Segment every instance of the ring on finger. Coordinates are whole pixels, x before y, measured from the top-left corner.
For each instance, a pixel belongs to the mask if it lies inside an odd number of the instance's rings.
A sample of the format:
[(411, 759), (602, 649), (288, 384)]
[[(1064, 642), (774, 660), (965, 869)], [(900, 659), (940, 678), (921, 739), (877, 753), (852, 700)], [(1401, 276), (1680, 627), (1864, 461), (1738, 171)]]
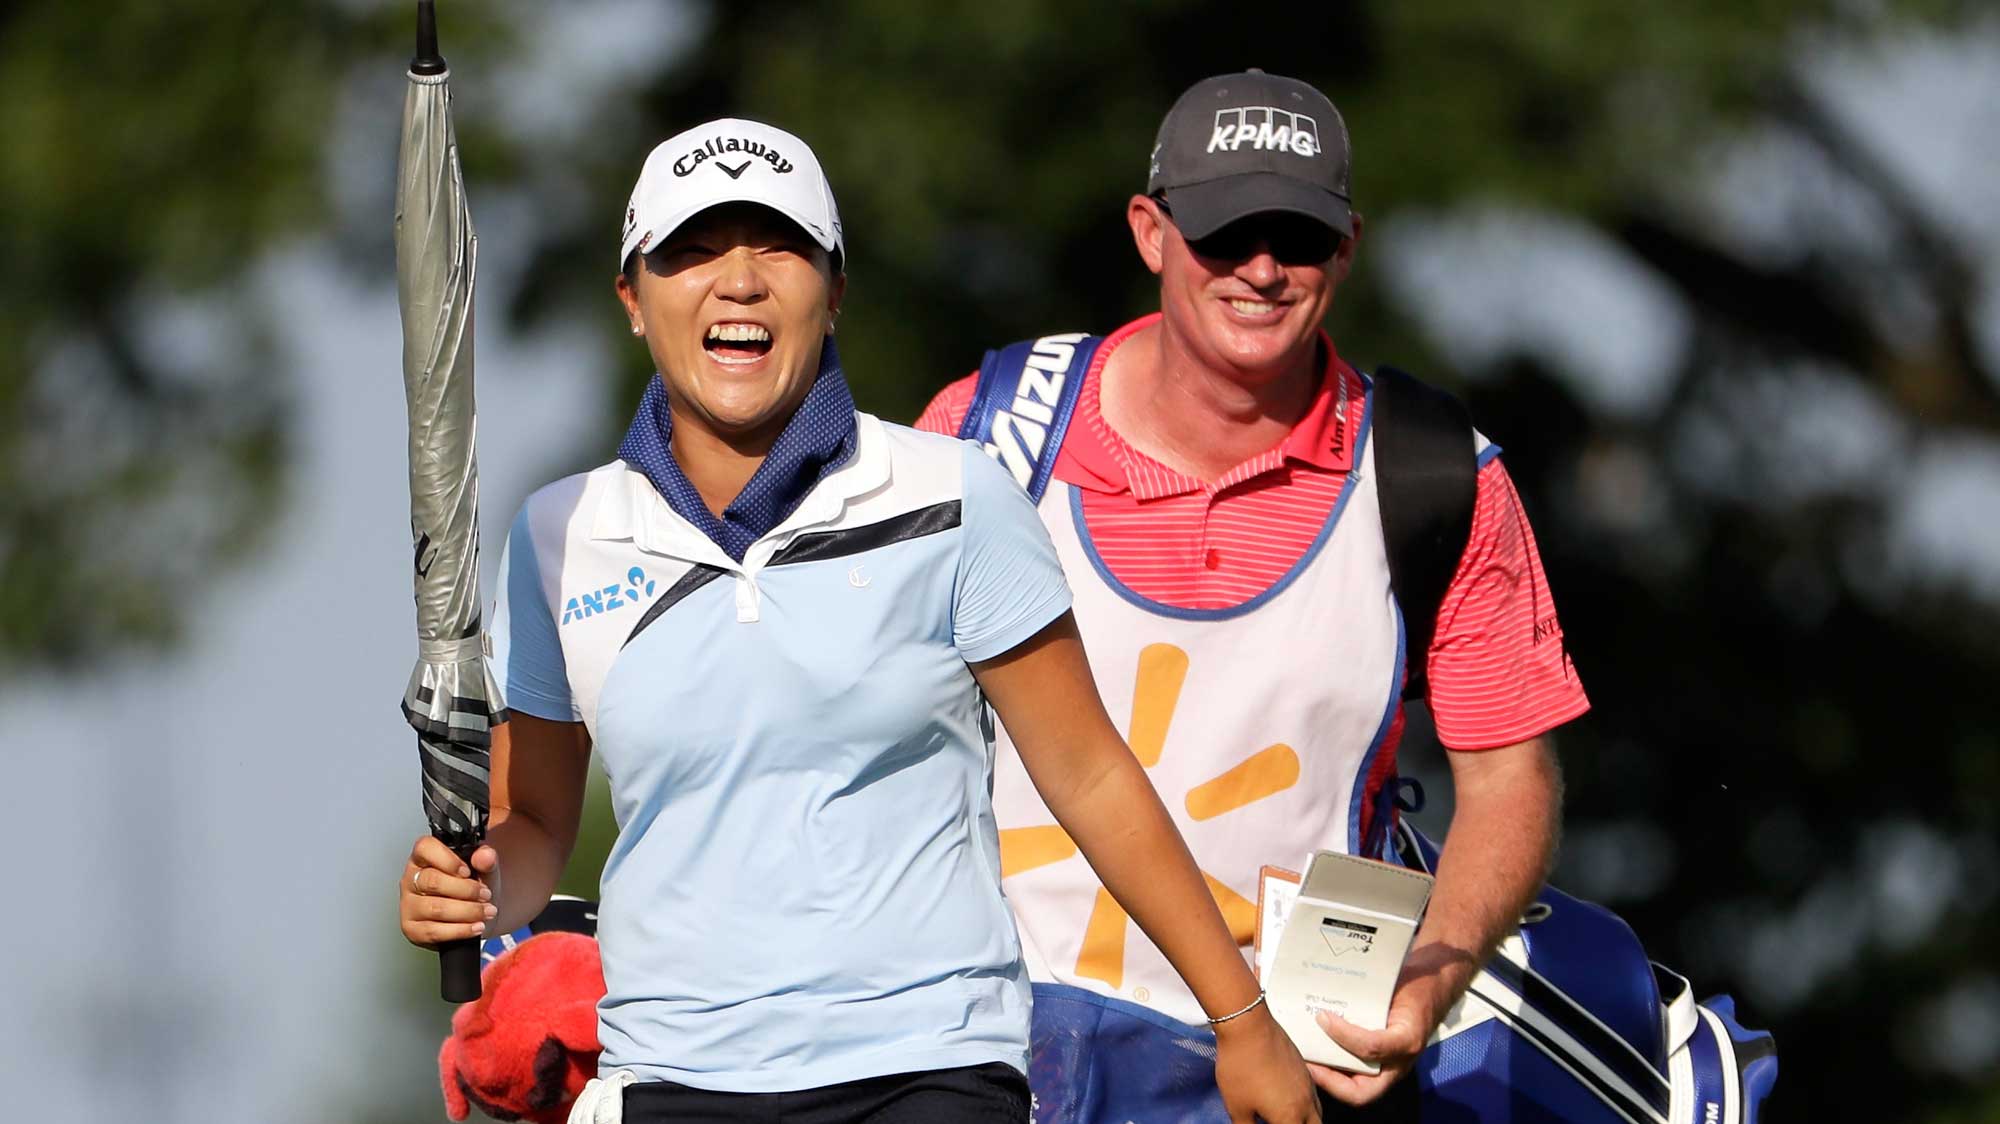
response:
[(421, 894), (422, 892), (419, 880), (422, 869), (418, 868), (412, 870), (411, 881), (411, 885), (413, 893)]

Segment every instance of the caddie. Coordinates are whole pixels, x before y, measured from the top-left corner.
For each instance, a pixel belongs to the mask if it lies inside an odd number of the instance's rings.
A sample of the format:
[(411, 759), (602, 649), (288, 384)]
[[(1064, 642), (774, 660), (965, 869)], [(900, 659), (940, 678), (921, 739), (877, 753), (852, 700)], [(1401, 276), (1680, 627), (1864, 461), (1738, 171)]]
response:
[[(1352, 367), (1321, 325), (1355, 262), (1364, 222), (1351, 208), (1349, 137), (1336, 107), (1308, 83), (1253, 70), (1198, 81), (1177, 100), (1159, 128), (1145, 193), (1130, 197), (1125, 212), (1140, 259), (1160, 280), (1160, 309), (1101, 338), (1070, 333), (1005, 348), (933, 399), (918, 427), (978, 440), (1029, 489), (1058, 549), (1099, 691), (1179, 826), (1246, 956), (1252, 943), (1259, 867), (1292, 866), (1314, 848), (1381, 856), (1394, 818), (1406, 688), (1425, 691), (1449, 762), (1456, 802), (1430, 906), (1380, 1031), (1323, 1018), (1322, 1027), (1353, 1054), (1382, 1065), (1372, 1077), (1313, 1067), (1323, 1093), (1369, 1114), (1411, 1119), (1415, 1081), (1400, 1082), (1443, 1017), (1540, 887), (1551, 865), (1559, 826), (1560, 780), (1548, 733), (1587, 710), (1524, 511), (1495, 447), (1463, 420), (1441, 459), (1463, 465), (1462, 514), (1442, 536), (1384, 534), (1414, 507), (1439, 506), (1429, 482), (1379, 460), (1382, 411), (1392, 392), (1431, 411), (1442, 396), (1403, 376)], [(1200, 1054), (1202, 1008), (1105, 890), (1036, 794), (1003, 731), (993, 804), (1001, 827), (1002, 876), (1036, 988), (1034, 1084), (1042, 1120), (1196, 1119), (1209, 1077)], [(1328, 1120), (1356, 1112), (1327, 1103)]]

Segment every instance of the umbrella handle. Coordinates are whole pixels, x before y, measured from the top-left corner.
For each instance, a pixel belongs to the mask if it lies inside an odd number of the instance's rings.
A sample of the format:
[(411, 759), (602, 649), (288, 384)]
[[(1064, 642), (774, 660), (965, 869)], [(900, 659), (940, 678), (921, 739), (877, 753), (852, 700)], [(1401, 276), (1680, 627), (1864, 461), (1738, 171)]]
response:
[(409, 66), (409, 73), (428, 76), (445, 73), (448, 67), (438, 48), (434, 0), (418, 0), (418, 23), (416, 52)]
[[(468, 1003), (479, 999), (482, 994), (482, 938), (476, 937), (442, 943), (437, 947), (440, 963), (440, 995), (445, 1001), (456, 1004)], [(453, 849), (460, 859), (469, 863), (472, 852), (480, 842), (476, 839), (468, 846)]]
[(474, 937), (462, 940), (449, 942), (439, 946), (441, 994), (443, 1000), (454, 1003), (464, 1003), (479, 999), (482, 993), (480, 974), (481, 941)]

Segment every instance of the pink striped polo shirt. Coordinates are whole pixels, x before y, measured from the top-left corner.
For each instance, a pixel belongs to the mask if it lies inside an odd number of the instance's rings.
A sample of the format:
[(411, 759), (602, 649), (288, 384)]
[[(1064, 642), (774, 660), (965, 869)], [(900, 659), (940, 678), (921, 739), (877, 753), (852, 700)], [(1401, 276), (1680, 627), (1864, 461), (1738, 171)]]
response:
[[(1104, 421), (1099, 396), (1102, 368), (1115, 348), (1159, 317), (1155, 313), (1126, 325), (1106, 339), (1091, 364), (1054, 475), (1082, 491), (1083, 516), (1105, 565), (1119, 581), (1146, 598), (1179, 608), (1212, 609), (1241, 605), (1267, 590), (1305, 555), (1340, 495), (1365, 407), (1364, 383), (1321, 336), (1327, 363), (1317, 395), (1307, 413), (1280, 444), (1245, 461), (1211, 482), (1178, 472), (1134, 448)], [(1564, 650), (1561, 628), (1529, 523), (1505, 467), (1494, 457), (1480, 467), (1469, 546), (1444, 598), (1428, 660), (1430, 704), (1441, 743), (1456, 751), (1491, 749), (1526, 741), (1586, 712), (1589, 702)], [(954, 382), (936, 396), (917, 421), (918, 428), (954, 435), (971, 405), (977, 375)], [(1403, 722), (1399, 713), (1378, 765), (1391, 770)]]

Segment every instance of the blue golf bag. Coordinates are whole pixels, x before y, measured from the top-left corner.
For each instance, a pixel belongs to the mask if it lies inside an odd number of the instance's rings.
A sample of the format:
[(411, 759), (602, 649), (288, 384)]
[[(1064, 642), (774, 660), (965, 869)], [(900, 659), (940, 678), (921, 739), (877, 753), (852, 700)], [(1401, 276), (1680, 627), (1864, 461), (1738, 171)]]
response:
[[(1773, 1038), (1739, 1026), (1727, 995), (1697, 1003), (1687, 980), (1649, 961), (1631, 929), (1610, 911), (1547, 887), (1434, 1035), (1413, 1071), (1425, 1124), (1755, 1124), (1778, 1072)], [(1031, 1072), (1036, 1124), (1221, 1124), (1229, 1120), (1213, 1083), (1214, 1035), (1136, 1005), (1065, 985), (1035, 985)], [(1398, 825), (1397, 856), (1408, 867), (1431, 871), (1439, 851), (1406, 821)]]

